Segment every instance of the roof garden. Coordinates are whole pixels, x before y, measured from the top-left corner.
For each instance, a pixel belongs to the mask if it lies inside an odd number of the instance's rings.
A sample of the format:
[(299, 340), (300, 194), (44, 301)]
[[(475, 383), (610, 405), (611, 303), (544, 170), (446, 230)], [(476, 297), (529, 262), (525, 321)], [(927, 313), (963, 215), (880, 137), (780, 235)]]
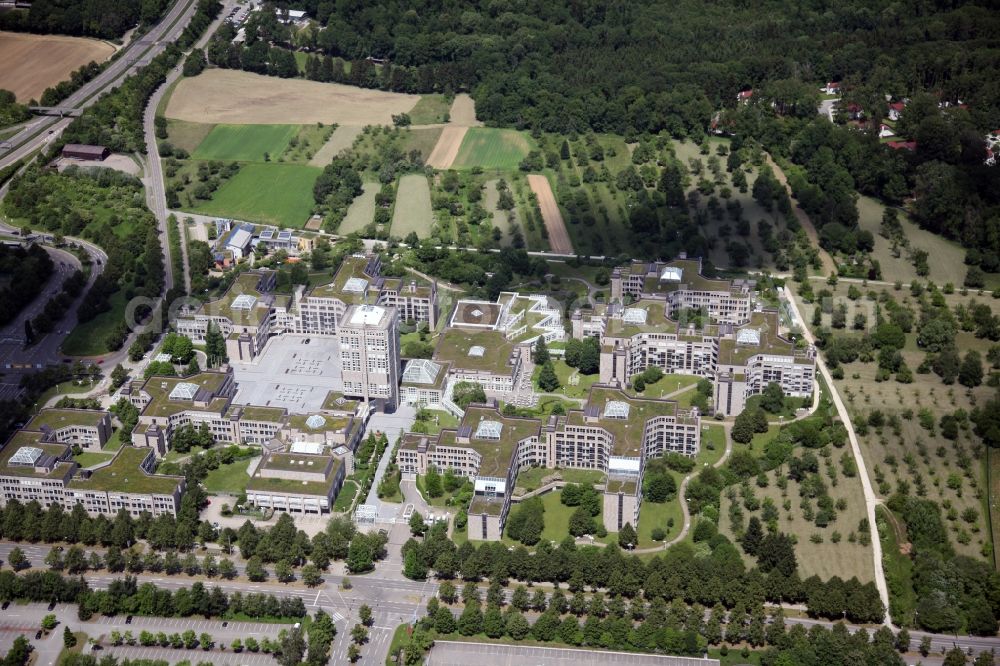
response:
[(794, 342), (780, 336), (778, 329), (778, 314), (773, 312), (753, 312), (749, 323), (737, 329), (734, 337), (725, 337), (719, 341), (719, 363), (723, 365), (745, 365), (754, 355), (763, 354), (791, 356), (795, 354)]
[(57, 463), (50, 472), (37, 472), (34, 466), (11, 465), (10, 460), (22, 449), (26, 447), (33, 447), (39, 449), (45, 454), (57, 457), (62, 456), (68, 448), (65, 444), (45, 443), (40, 443), (41, 433), (21, 430), (17, 432), (0, 451), (0, 474), (12, 476), (18, 476), (38, 478), (62, 478), (69, 470), (73, 463), (69, 461)]
[(246, 272), (239, 275), (224, 295), (220, 298), (203, 305), (198, 314), (226, 317), (236, 325), (257, 326), (267, 317), (270, 307), (270, 297), (266, 298), (257, 288), (261, 278), (260, 274), (253, 272)]
[(346, 397), (342, 392), (336, 391), (329, 391), (323, 403), (322, 409), (326, 411), (342, 411), (349, 412), (353, 414), (360, 403), (357, 399)]
[(105, 415), (105, 411), (78, 409), (68, 409), (54, 408), (40, 410), (38, 414), (29, 421), (24, 429), (31, 430), (39, 430), (44, 426), (57, 430), (61, 428), (75, 425), (82, 426), (95, 427), (100, 424)]
[(289, 427), (305, 432), (337, 432), (345, 430), (351, 422), (351, 418), (344, 416), (336, 416), (317, 414), (294, 414), (289, 417), (288, 421)]
[[(325, 481), (306, 481), (288, 478), (261, 477), (258, 471), (247, 483), (247, 490), (261, 492), (312, 495), (326, 497), (330, 495), (338, 470), (342, 463), (339, 458), (333, 456), (333, 462)], [(310, 456), (303, 454), (272, 454), (265, 464), (268, 469), (287, 471), (323, 471), (331, 456)], [(311, 467), (294, 465), (282, 459), (286, 457), (290, 459), (301, 460), (307, 458), (315, 458), (322, 460), (322, 464)]]
[[(473, 330), (453, 328), (447, 328), (441, 335), (434, 353), (434, 360), (449, 363), (456, 369), (483, 371), (499, 375), (507, 375), (511, 373), (510, 359), (514, 345), (500, 332), (492, 330)], [(476, 354), (472, 347), (482, 347), (482, 354)]]
[[(159, 417), (168, 417), (189, 409), (193, 408), (193, 400), (183, 399), (171, 399), (170, 395), (177, 385), (182, 383), (195, 385), (209, 393), (214, 394), (219, 391), (225, 382), (228, 374), (219, 372), (204, 372), (185, 378), (173, 378), (154, 376), (147, 380), (143, 386), (143, 390), (150, 395), (151, 401), (142, 412), (142, 416)], [(208, 411), (218, 411), (221, 415), (228, 402), (228, 398), (214, 398), (209, 405)]]
[(172, 495), (183, 481), (182, 477), (153, 474), (149, 474), (139, 466), (152, 453), (152, 449), (123, 446), (108, 465), (93, 470), (89, 478), (75, 478), (68, 484), (71, 489), (144, 494)]
[(232, 415), (238, 409), (242, 409), (240, 420), (257, 421), (275, 423), (283, 421), (286, 411), (284, 408), (259, 406), (238, 406), (234, 405), (227, 411), (227, 417)]
[[(605, 386), (593, 385), (584, 410), (571, 410), (567, 417), (567, 424), (579, 427), (601, 427), (614, 438), (612, 454), (618, 456), (639, 456), (642, 450), (646, 423), (649, 419), (660, 416), (677, 416), (677, 403), (673, 401), (639, 398), (633, 397), (618, 389)], [(624, 418), (610, 418), (606, 416), (606, 407), (609, 402), (617, 405), (622, 404), (627, 405), (627, 413)], [(596, 411), (596, 417), (586, 418), (587, 410)]]
[(644, 323), (637, 320), (627, 321), (621, 318), (610, 318), (607, 323), (606, 335), (613, 337), (630, 337), (641, 333), (654, 332), (665, 333), (669, 331), (664, 302), (648, 299), (642, 299), (628, 306), (629, 310), (643, 310), (646, 315)]
[(493, 498), (492, 499), (480, 496), (475, 496), (470, 503), (467, 514), (485, 514), (493, 516), (499, 516), (502, 510), (504, 503), (503, 499)]
[[(455, 440), (458, 430), (442, 430), (437, 445), (466, 447), (474, 450), (482, 457), (477, 476), (506, 478), (514, 452), (518, 443), (525, 439), (540, 434), (541, 423), (538, 419), (509, 417), (502, 415), (496, 408), (471, 406), (466, 411), (459, 430), (469, 429), (469, 444), (457, 444)], [(499, 439), (476, 437), (481, 432), (480, 425), (485, 421), (499, 424)]]
[(321, 298), (337, 298), (348, 304), (357, 304), (365, 302), (364, 298), (372, 282), (372, 278), (364, 272), (369, 260), (365, 257), (349, 256), (344, 258), (332, 281), (323, 285), (318, 285), (311, 291), (310, 296)]
[(402, 277), (385, 277), (383, 283), (383, 289), (394, 291), (401, 295), (406, 296), (412, 294), (409, 290), (411, 283), (415, 283), (415, 290), (412, 295), (424, 298), (429, 298), (432, 294), (430, 282), (412, 273)]

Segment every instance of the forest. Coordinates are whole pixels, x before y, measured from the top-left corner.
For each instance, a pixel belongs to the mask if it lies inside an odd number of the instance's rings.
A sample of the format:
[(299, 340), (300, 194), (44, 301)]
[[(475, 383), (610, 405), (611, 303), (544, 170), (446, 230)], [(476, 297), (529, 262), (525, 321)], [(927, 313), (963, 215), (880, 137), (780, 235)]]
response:
[(0, 12), (0, 29), (7, 30), (87, 36), (109, 39), (119, 38), (129, 29), (138, 24), (145, 25), (155, 23), (170, 3), (166, 0), (34, 0), (29, 10)]

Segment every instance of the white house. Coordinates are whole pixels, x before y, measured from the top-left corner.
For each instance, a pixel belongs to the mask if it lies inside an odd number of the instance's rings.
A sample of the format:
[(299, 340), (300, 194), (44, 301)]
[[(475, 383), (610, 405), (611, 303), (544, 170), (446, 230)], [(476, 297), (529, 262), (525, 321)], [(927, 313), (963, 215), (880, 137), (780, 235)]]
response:
[(880, 124), (879, 131), (879, 138), (887, 138), (895, 136), (895, 132), (888, 125), (884, 124)]

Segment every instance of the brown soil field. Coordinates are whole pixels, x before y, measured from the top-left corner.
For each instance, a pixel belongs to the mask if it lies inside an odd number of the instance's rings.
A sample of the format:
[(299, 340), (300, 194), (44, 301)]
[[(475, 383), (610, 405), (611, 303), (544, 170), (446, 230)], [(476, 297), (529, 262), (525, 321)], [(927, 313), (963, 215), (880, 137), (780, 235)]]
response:
[(106, 42), (92, 39), (52, 35), (41, 35), (7, 32), (0, 32), (0, 84), (0, 88), (12, 91), (20, 102), (38, 99), (45, 89), (69, 78), (71, 72), (92, 61), (102, 62), (114, 53), (114, 47)]
[(356, 138), (361, 134), (363, 127), (359, 125), (339, 125), (324, 145), (315, 154), (309, 162), (310, 166), (314, 166), (325, 167), (336, 156), (342, 151), (352, 147)]
[(449, 114), (450, 122), (452, 125), (467, 126), (482, 126), (482, 123), (476, 120), (475, 107), (475, 102), (467, 93), (460, 93), (455, 96)]
[(419, 96), (364, 89), (343, 85), (294, 79), (283, 79), (234, 70), (210, 69), (195, 77), (182, 79), (171, 96), (165, 114), (169, 118), (205, 123), (264, 124), (306, 124), (320, 122), (344, 125), (392, 124), (391, 115), (407, 112), (418, 102)]
[(457, 156), (468, 127), (448, 125), (443, 129), (433, 150), (425, 163), (436, 169), (447, 169), (451, 167)]
[(565, 224), (548, 180), (544, 175), (531, 174), (526, 177), (531, 190), (537, 195), (540, 210), (548, 232), (550, 249), (555, 253), (573, 255), (574, 251)]

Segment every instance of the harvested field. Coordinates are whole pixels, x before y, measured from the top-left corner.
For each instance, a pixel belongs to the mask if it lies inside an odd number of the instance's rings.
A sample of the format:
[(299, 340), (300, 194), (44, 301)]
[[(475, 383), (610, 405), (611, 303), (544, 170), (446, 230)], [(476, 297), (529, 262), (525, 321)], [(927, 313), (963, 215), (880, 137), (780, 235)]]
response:
[(342, 151), (352, 147), (357, 137), (361, 132), (363, 128), (359, 125), (340, 125), (334, 132), (324, 145), (315, 154), (309, 163), (312, 166), (324, 167), (330, 163), (332, 159)]
[(301, 228), (307, 222), (313, 207), (312, 186), (322, 169), (301, 165), (279, 164), (272, 163), (262, 164), (251, 163), (243, 166), (237, 174), (221, 186), (210, 201), (198, 204), (194, 210), (201, 213), (270, 224), (286, 227)]
[(548, 179), (543, 175), (532, 174), (527, 176), (528, 184), (537, 197), (540, 210), (548, 233), (551, 252), (562, 254), (575, 254), (560, 210), (557, 204)]
[(462, 126), (449, 126), (442, 130), (439, 138), (432, 152), (426, 161), (427, 166), (442, 170), (450, 168), (455, 161), (469, 128)]
[(167, 124), (168, 139), (171, 144), (176, 147), (182, 148), (190, 154), (195, 152), (199, 146), (212, 131), (215, 126), (211, 124), (197, 123), (175, 120), (169, 120)]
[(337, 84), (315, 82), (299, 79), (283, 79), (234, 70), (210, 69), (195, 77), (184, 78), (172, 94), (165, 113), (166, 117), (195, 122), (302, 124), (321, 122), (345, 125), (392, 124), (392, 115), (411, 111), (420, 96), (378, 91)]
[(457, 155), (451, 165), (455, 168), (466, 168), (481, 167), (485, 169), (508, 170), (516, 170), (529, 151), (536, 148), (535, 142), (526, 133), (514, 130), (478, 127), (468, 129)]
[(426, 163), (432, 153), (439, 142), (443, 129), (439, 127), (416, 128), (418, 129), (409, 128), (404, 132), (402, 150), (408, 154), (411, 150), (416, 150), (419, 152)]
[(375, 198), (380, 189), (379, 183), (368, 181), (363, 183), (363, 193), (354, 199), (349, 208), (346, 216), (338, 228), (337, 233), (342, 234), (347, 234), (355, 232), (361, 232), (373, 221), (375, 209)]
[(194, 159), (212, 160), (265, 162), (269, 159), (275, 159), (285, 151), (290, 141), (297, 133), (299, 128), (294, 125), (255, 124), (251, 125), (241, 125), (221, 124), (215, 126), (192, 154)]
[(455, 96), (450, 109), (450, 122), (455, 125), (471, 127), (476, 126), (480, 126), (483, 124), (476, 120), (475, 107), (475, 102), (467, 93), (462, 93)]
[(114, 53), (114, 47), (108, 43), (93, 39), (64, 36), (0, 32), (0, 63), (5, 63), (0, 69), (0, 88), (12, 91), (20, 102), (38, 99), (45, 89), (69, 78), (71, 72), (92, 61), (102, 62)]
[(404, 238), (411, 232), (415, 232), (419, 238), (429, 237), (434, 220), (431, 202), (430, 189), (426, 176), (419, 174), (409, 174), (401, 177), (391, 225), (391, 234), (400, 238)]

